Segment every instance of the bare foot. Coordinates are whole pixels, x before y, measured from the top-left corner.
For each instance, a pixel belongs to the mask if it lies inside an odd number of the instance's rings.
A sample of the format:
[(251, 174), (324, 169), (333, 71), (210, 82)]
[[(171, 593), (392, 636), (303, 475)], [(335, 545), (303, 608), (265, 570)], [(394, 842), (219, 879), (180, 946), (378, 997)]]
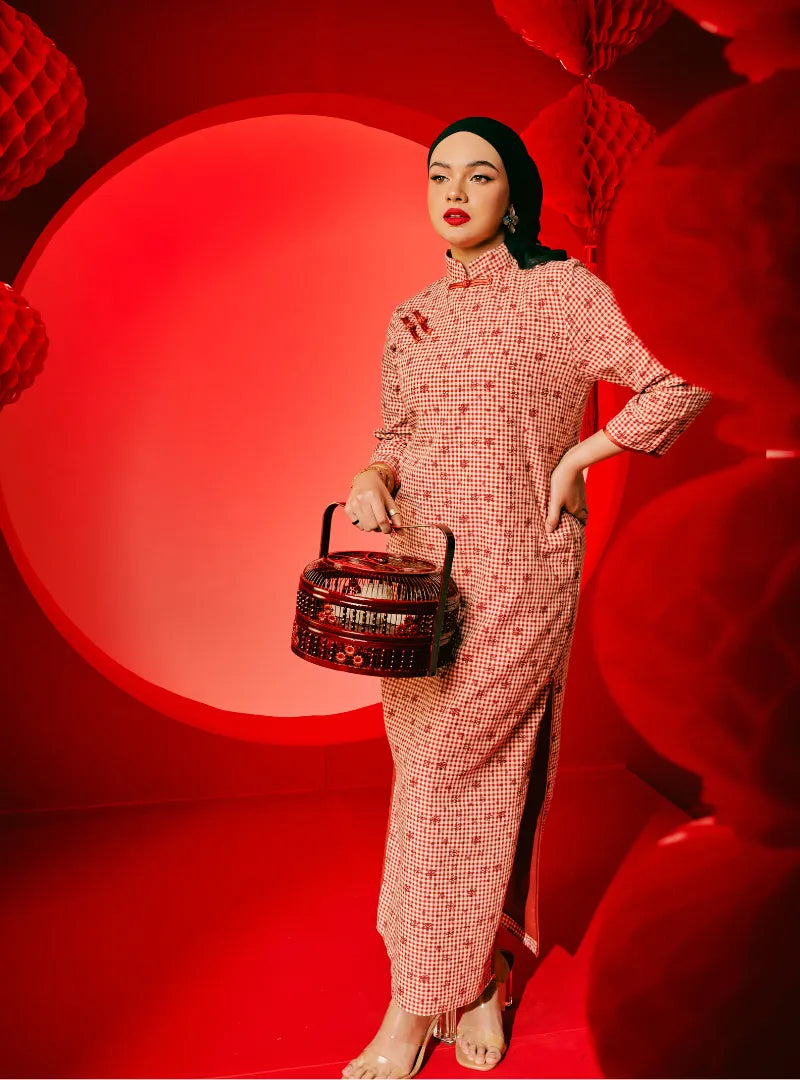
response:
[(463, 1010), (458, 1024), (456, 1041), (465, 1056), (477, 1064), (496, 1065), (501, 1059), (503, 1051), (497, 1047), (505, 1045), (500, 996), (497, 991), (497, 984), (494, 978), (480, 996)]
[(370, 1078), (397, 1078), (407, 1076), (414, 1064), (420, 1046), (424, 1039), (434, 1015), (420, 1016), (406, 1012), (391, 1001), (377, 1034), (359, 1056), (350, 1061), (342, 1072), (341, 1076), (355, 1080)]

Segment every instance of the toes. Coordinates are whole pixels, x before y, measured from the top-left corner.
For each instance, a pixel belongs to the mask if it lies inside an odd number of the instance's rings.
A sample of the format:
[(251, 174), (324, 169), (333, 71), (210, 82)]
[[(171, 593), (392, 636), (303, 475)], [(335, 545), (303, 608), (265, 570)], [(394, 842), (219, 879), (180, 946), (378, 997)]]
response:
[(457, 1035), (457, 1041), (460, 1045), (464, 1054), (471, 1060), (477, 1060), (480, 1064), (483, 1059), (478, 1056), (479, 1051), (478, 1049), (479, 1045), (475, 1041), (464, 1035)]
[(480, 1045), (478, 1052), (477, 1063), (495, 1065), (499, 1062), (501, 1055), (499, 1050), (494, 1047), (486, 1048)]

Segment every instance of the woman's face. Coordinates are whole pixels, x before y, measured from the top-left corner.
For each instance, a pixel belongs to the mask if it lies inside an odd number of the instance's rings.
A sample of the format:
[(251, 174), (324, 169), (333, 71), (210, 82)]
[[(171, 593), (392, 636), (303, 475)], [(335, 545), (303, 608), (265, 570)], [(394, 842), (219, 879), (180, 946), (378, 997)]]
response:
[[(435, 146), (428, 172), (428, 209), (434, 229), (449, 244), (453, 257), (460, 258), (464, 255), (469, 259), (504, 239), (502, 219), (509, 206), (509, 187), (506, 173), (499, 155), (490, 143), (476, 134), (465, 131), (451, 134)], [(448, 221), (446, 215), (460, 210), (464, 216)]]

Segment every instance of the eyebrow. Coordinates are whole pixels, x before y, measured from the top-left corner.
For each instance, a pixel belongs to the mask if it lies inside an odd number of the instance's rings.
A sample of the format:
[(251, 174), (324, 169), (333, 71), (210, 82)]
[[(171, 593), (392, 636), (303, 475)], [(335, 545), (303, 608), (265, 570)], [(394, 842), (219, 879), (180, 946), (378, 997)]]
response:
[[(466, 168), (471, 168), (475, 166), (482, 165), (491, 167), (496, 171), (498, 171), (494, 164), (485, 160), (478, 160), (467, 163)], [(437, 161), (431, 162), (431, 167), (436, 166), (442, 167), (448, 169), (452, 167), (445, 163)]]

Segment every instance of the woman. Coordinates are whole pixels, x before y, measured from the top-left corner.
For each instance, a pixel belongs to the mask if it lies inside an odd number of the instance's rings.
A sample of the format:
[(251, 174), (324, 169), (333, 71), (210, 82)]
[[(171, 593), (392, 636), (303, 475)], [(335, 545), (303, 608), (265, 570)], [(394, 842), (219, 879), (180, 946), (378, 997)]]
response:
[[(483, 1071), (495, 1067), (505, 1051), (501, 1013), (509, 977), (509, 955), (493, 948), (501, 924), (538, 956), (538, 869), (542, 826), (551, 800), (558, 756), (561, 710), (582, 574), (587, 516), (584, 469), (627, 449), (662, 456), (712, 397), (664, 368), (627, 325), (610, 289), (578, 260), (538, 243), (542, 190), (538, 171), (516, 131), (491, 118), (468, 116), (439, 133), (428, 154), (428, 209), (434, 229), (448, 243), (443, 276), (394, 309), (382, 357), (382, 426), (366, 469), (355, 476), (345, 508), (357, 528), (388, 532), (387, 551), (443, 560), (437, 530), (392, 530), (392, 526), (442, 520), (454, 531), (456, 542), (452, 575), (462, 595), (460, 638), (453, 660), (432, 677), (381, 680), (384, 717), (395, 768), (377, 923), (391, 961), (392, 997), (378, 1034), (341, 1074), (351, 1078), (414, 1076), (432, 1033), (456, 1043), (458, 1062)], [(623, 409), (589, 439), (578, 441), (589, 389), (598, 378), (629, 386), (636, 392)]]

